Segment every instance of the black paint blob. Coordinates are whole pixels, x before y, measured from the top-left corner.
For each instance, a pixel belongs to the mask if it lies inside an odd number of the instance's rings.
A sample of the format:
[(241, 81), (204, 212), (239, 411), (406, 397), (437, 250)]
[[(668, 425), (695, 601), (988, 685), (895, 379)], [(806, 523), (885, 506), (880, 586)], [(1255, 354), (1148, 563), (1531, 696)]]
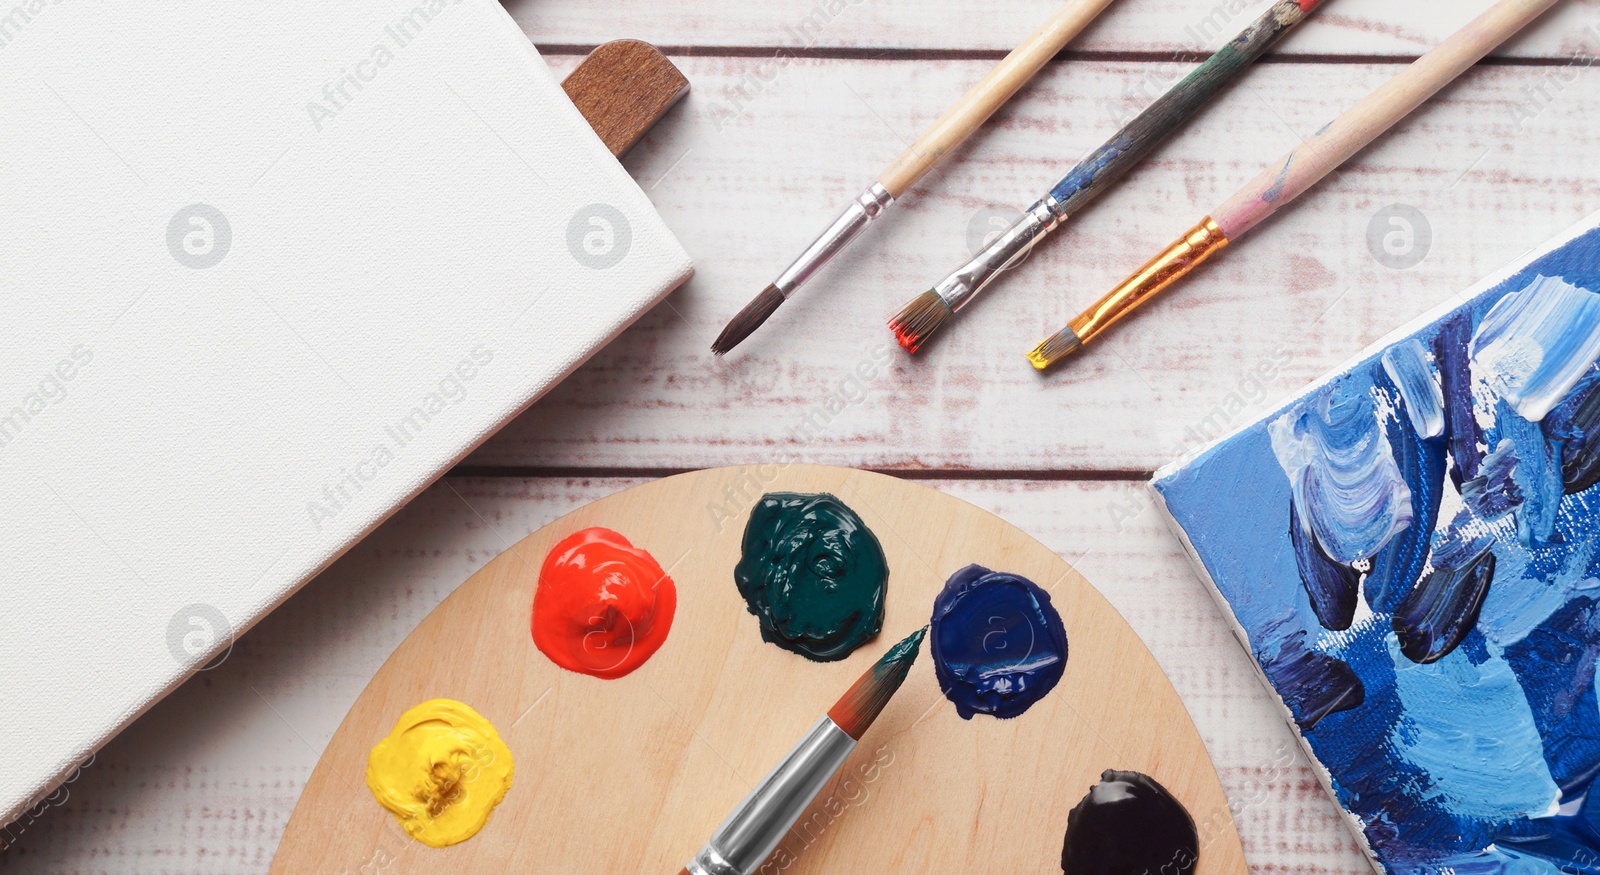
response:
[(1068, 875), (1181, 875), (1194, 872), (1199, 853), (1198, 832), (1190, 814), (1167, 790), (1151, 778), (1138, 772), (1106, 770), (1099, 781), (1069, 815), (1061, 861), (1062, 871)]
[[(1561, 458), (1564, 490), (1565, 494), (1575, 494), (1586, 490), (1600, 482), (1600, 384), (1589, 390), (1568, 414), (1565, 403), (1542, 423), (1547, 435), (1562, 442)], [(1566, 426), (1556, 433), (1558, 424)]]
[(1420, 580), (1401, 602), (1392, 618), (1392, 626), (1403, 654), (1415, 663), (1428, 664), (1439, 660), (1459, 646), (1476, 624), (1495, 570), (1495, 556), (1486, 544), (1477, 555), (1456, 568), (1438, 568)]

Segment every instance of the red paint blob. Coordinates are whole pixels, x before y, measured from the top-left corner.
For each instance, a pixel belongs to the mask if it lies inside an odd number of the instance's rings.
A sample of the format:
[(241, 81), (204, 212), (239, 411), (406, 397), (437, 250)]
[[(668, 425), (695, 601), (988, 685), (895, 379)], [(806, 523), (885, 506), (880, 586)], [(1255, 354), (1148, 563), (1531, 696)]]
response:
[(612, 530), (597, 527), (578, 531), (557, 544), (544, 560), (533, 602), (531, 630), (535, 645), (556, 664), (571, 671), (611, 680), (625, 676), (646, 662), (666, 640), (675, 613), (677, 588), (650, 553), (633, 547), (627, 539)]

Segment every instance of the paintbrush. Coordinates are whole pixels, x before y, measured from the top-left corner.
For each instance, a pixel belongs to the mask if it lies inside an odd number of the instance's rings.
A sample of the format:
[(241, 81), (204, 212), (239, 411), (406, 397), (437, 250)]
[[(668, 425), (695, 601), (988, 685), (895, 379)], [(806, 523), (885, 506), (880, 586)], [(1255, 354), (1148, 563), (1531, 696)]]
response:
[(1071, 0), (1000, 62), (888, 166), (800, 256), (728, 323), (710, 347), (717, 356), (727, 353), (760, 327), (780, 306), (936, 164), (959, 147), (1097, 15), (1108, 6), (1112, 0)]
[(1216, 210), (1084, 312), (1027, 354), (1036, 369), (1042, 370), (1073, 353), (1147, 301), (1176, 282), (1280, 208), (1302, 194), (1559, 0), (1501, 0), (1269, 167)]
[(895, 645), (863, 675), (759, 783), (720, 825), (707, 843), (679, 875), (749, 875), (758, 869), (843, 763), (907, 677), (927, 630), (925, 626)]
[(905, 305), (888, 323), (901, 346), (913, 354), (1007, 268), (1017, 264), (1038, 243), (1144, 159), (1153, 148), (1171, 136), (1284, 35), (1317, 8), (1324, 0), (1278, 0), (1261, 16), (1075, 166), (1046, 195), (1028, 208), (1018, 220), (957, 270)]

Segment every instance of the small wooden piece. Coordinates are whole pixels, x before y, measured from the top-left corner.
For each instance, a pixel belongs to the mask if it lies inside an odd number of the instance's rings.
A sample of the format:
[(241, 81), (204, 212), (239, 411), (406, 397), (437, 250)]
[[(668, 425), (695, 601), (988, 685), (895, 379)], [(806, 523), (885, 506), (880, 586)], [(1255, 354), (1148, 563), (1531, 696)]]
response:
[(563, 81), (562, 87), (614, 156), (621, 157), (690, 89), (687, 78), (655, 47), (639, 40), (623, 39), (600, 45)]
[[(387, 871), (414, 873), (676, 872), (697, 851), (726, 814), (861, 672), (902, 636), (928, 622), (932, 601), (949, 574), (972, 562), (1028, 576), (1047, 589), (1067, 628), (1071, 651), (1065, 677), (1053, 692), (1016, 720), (962, 719), (940, 692), (926, 646), (907, 681), (764, 870), (792, 875), (831, 872), (1049, 872), (1057, 870), (1068, 814), (1108, 767), (1153, 775), (1189, 809), (1201, 833), (1198, 875), (1245, 875), (1243, 854), (1225, 797), (1199, 734), (1153, 657), (1113, 607), (1054, 552), (997, 517), (941, 492), (881, 474), (799, 464), (705, 470), (654, 481), (594, 502), (524, 538), (465, 582), (389, 658), (340, 725), (302, 793), (273, 862), (272, 873)], [(733, 581), (745, 520), (762, 491), (830, 492), (849, 504), (878, 535), (891, 566), (883, 634), (844, 661), (819, 665), (764, 642)], [(563, 671), (534, 648), (529, 629), (530, 606), (545, 552), (562, 538), (590, 525), (614, 528), (661, 561), (678, 585), (677, 613), (666, 644), (634, 673), (610, 682)], [(407, 838), (363, 783), (367, 753), (405, 709), (435, 695), (465, 701), (493, 722), (515, 757), (514, 784), (481, 833), (456, 846), (435, 850)]]

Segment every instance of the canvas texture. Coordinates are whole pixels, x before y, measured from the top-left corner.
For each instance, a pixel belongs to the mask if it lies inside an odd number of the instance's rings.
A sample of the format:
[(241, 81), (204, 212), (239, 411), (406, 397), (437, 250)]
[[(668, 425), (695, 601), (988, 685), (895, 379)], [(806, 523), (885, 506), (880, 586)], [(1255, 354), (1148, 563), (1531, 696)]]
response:
[(1600, 717), (1594, 674), (1600, 654), (1600, 491), (1600, 228), (1599, 215), (1378, 345), (1260, 421), (1158, 472), (1152, 488), (1334, 795), (1378, 866), (1395, 873), (1592, 871), (1600, 861), (1600, 801), (1589, 794), (1600, 765)]
[(510, 17), (493, 0), (136, 4), (89, 0), (34, 0), (0, 21), (0, 175), (9, 240), (0, 250), (5, 334), (0, 363), (0, 703), (0, 823), (24, 813), (85, 757), (684, 280), (691, 263), (632, 179), (603, 147)]

